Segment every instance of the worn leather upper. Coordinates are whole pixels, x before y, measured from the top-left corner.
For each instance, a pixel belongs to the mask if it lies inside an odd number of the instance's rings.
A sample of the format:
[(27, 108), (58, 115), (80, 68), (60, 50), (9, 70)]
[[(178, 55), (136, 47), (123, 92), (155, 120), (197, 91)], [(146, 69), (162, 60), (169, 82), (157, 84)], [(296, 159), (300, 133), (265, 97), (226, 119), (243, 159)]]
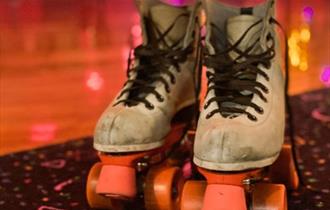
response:
[[(164, 137), (168, 134), (171, 128), (171, 121), (174, 115), (181, 109), (195, 103), (195, 95), (194, 70), (196, 60), (193, 51), (184, 62), (179, 63), (180, 71), (176, 71), (174, 66), (169, 66), (168, 68), (175, 78), (175, 83), (172, 84), (168, 75), (160, 75), (165, 79), (169, 85), (170, 93), (166, 92), (164, 84), (158, 81), (151, 84), (164, 100), (160, 102), (153, 94), (146, 95), (145, 99), (154, 105), (154, 109), (149, 109), (142, 103), (132, 106), (128, 106), (123, 103), (116, 104), (118, 101), (129, 97), (129, 93), (120, 94), (123, 90), (130, 87), (131, 83), (126, 83), (120, 92), (114, 100), (103, 113), (98, 122), (95, 129), (94, 140), (94, 146), (97, 150), (107, 152), (123, 152), (149, 150), (161, 146), (163, 143)], [(143, 33), (144, 45), (152, 41), (147, 35), (146, 26), (143, 17), (146, 16), (153, 20), (160, 30), (166, 30), (173, 22), (177, 16), (183, 13), (189, 13), (188, 18), (181, 18), (165, 38), (168, 43), (177, 41), (178, 38), (181, 43), (179, 46), (183, 48), (192, 43), (196, 45), (193, 38), (193, 31), (196, 26), (195, 21), (196, 11), (195, 7), (174, 7), (155, 1), (141, 1), (138, 6), (141, 16), (141, 22)], [(136, 72), (130, 72), (128, 79), (132, 80), (136, 78)], [(139, 66), (139, 60), (135, 59), (133, 66)], [(184, 39), (181, 39), (183, 33)], [(162, 48), (165, 46), (157, 46)]]
[[(267, 68), (261, 65), (258, 67), (269, 76), (269, 82), (262, 76), (258, 75), (256, 80), (266, 86), (269, 91), (264, 95), (268, 102), (263, 101), (258, 95), (253, 93), (252, 102), (262, 107), (264, 113), (259, 113), (251, 107), (247, 107), (246, 111), (256, 116), (257, 121), (253, 121), (244, 114), (238, 114), (232, 117), (224, 116), (219, 113), (206, 120), (206, 116), (212, 109), (217, 109), (218, 103), (213, 103), (201, 112), (196, 133), (194, 149), (194, 162), (200, 166), (208, 169), (229, 171), (234, 170), (241, 170), (261, 167), (272, 164), (280, 152), (284, 137), (285, 114), (284, 105), (284, 82), (281, 67), (281, 53), (278, 46), (276, 48), (276, 55), (271, 61), (271, 65)], [(239, 47), (243, 50), (252, 42), (259, 38), (261, 48), (258, 50), (263, 51), (262, 47), (266, 45), (266, 39), (262, 39), (269, 33), (273, 36), (276, 43), (278, 45), (277, 35), (272, 24), (268, 20), (273, 15), (274, 11), (271, 0), (257, 7), (258, 14), (250, 14), (252, 15), (240, 14), (240, 8), (230, 8), (213, 0), (205, 0), (204, 3), (208, 20), (208, 27), (206, 42), (209, 51), (214, 52), (216, 47), (221, 48), (214, 43), (212, 37), (218, 35), (210, 29), (211, 22), (221, 24), (218, 28), (223, 28), (226, 33), (227, 38), (231, 44), (237, 41), (250, 25), (263, 18), (263, 23), (249, 32)], [(224, 10), (227, 11), (227, 17), (223, 17), (226, 21), (222, 20), (217, 22)], [(212, 90), (207, 95), (204, 102), (214, 96), (215, 92)], [(230, 52), (231, 58), (236, 56), (234, 52)], [(215, 17), (215, 14), (219, 14), (219, 16)], [(214, 71), (212, 68), (207, 70)]]

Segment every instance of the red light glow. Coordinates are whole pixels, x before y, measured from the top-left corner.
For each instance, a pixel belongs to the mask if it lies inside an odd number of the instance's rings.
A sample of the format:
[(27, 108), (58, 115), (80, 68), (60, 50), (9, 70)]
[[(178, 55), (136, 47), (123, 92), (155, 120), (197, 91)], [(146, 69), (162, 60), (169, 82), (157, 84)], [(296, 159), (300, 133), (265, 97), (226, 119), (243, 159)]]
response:
[(87, 78), (86, 82), (86, 86), (90, 89), (94, 91), (98, 91), (99, 90), (103, 87), (104, 83), (104, 79), (102, 78), (98, 72), (94, 71), (93, 71), (91, 72), (90, 72)]
[(131, 33), (133, 36), (134, 37), (140, 37), (142, 33), (142, 32), (141, 28), (139, 24), (135, 24), (137, 25), (133, 25), (131, 29)]
[(31, 130), (31, 141), (42, 142), (47, 142), (52, 140), (55, 138), (55, 134), (57, 129), (57, 125), (53, 123), (45, 123), (43, 124), (36, 124), (32, 125)]

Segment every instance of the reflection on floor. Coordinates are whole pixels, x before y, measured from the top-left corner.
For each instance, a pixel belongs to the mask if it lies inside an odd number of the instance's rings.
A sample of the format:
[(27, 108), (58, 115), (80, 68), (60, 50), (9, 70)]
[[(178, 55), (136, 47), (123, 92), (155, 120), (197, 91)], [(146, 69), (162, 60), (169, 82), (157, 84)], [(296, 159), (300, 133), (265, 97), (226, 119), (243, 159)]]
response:
[[(78, 137), (91, 135), (96, 121), (98, 117), (122, 85), (125, 78), (126, 67), (125, 63), (131, 38), (139, 34), (138, 18), (132, 0), (97, 0), (93, 1), (83, 0), (59, 0), (55, 1), (47, 0), (24, 0), (10, 1), (0, 1), (0, 97), (0, 154), (61, 142)], [(290, 93), (295, 94), (329, 85), (330, 69), (330, 48), (329, 44), (330, 30), (325, 26), (330, 24), (330, 1), (314, 1), (310, 0), (292, 1), (279, 1), (278, 9), (279, 19), (290, 31), (291, 74), (292, 84), (290, 88)]]

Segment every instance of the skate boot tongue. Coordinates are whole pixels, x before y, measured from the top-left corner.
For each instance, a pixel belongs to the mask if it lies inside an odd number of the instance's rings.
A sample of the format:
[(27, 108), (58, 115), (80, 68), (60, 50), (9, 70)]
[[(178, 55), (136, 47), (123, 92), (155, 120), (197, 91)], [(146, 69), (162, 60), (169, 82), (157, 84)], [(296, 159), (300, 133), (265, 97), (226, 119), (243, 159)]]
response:
[(129, 92), (129, 105), (136, 105), (142, 103), (144, 103), (147, 108), (151, 109), (155, 108), (152, 104), (155, 100), (159, 101), (163, 101), (164, 99), (165, 92), (169, 93), (171, 89), (171, 85), (175, 83), (176, 79), (176, 73), (180, 71), (177, 67), (179, 63), (180, 63), (187, 59), (186, 56), (191, 48), (183, 48), (184, 41), (189, 27), (188, 25), (191, 15), (190, 7), (176, 7), (170, 6), (159, 1), (147, 1), (141, 1), (140, 10), (141, 14), (143, 17), (142, 28), (143, 34), (143, 44), (139, 46), (134, 50), (134, 54), (139, 60), (138, 65), (133, 72), (137, 73), (134, 79), (138, 81), (134, 83)]
[[(250, 15), (238, 15), (240, 16), (236, 16), (229, 18), (228, 18), (226, 27), (227, 33), (227, 39), (230, 45), (232, 45), (236, 43), (245, 34), (244, 38), (241, 40), (237, 47), (239, 50), (244, 51), (248, 48), (252, 46), (260, 37), (260, 36), (263, 24), (259, 23), (253, 26), (252, 25), (256, 23), (260, 20), (260, 18)], [(261, 49), (261, 48), (258, 42), (249, 53), (250, 54), (260, 53)], [(233, 51), (232, 50), (229, 54), (232, 59), (233, 59), (237, 58), (238, 54)], [(249, 30), (248, 32), (246, 31)]]
[(167, 46), (162, 42), (157, 43), (156, 40), (160, 37), (159, 33), (164, 34), (172, 24), (173, 27), (167, 34), (164, 38), (167, 44), (171, 45), (179, 41), (179, 47), (183, 42), (183, 38), (185, 35), (187, 26), (189, 19), (188, 13), (186, 7), (175, 7), (160, 3), (150, 8), (150, 12), (149, 16), (155, 27), (151, 27), (151, 30), (147, 31), (149, 41), (151, 44), (160, 48), (167, 48)]
[[(239, 42), (236, 48), (244, 52), (248, 48), (252, 46), (255, 42), (259, 40), (262, 29), (262, 24), (260, 23), (253, 25), (260, 20), (259, 18), (251, 15), (241, 15), (228, 18), (226, 28), (227, 36), (227, 40), (230, 46), (229, 47)], [(221, 104), (226, 107), (233, 107), (241, 109), (246, 109), (246, 106), (229, 102), (224, 102), (226, 103)], [(262, 49), (258, 42), (256, 43), (252, 49), (248, 54), (254, 54), (259, 53)], [(255, 80), (257, 75), (251, 74), (242, 74), (239, 78), (243, 80), (247, 79), (250, 80)], [(230, 58), (234, 60), (240, 55), (233, 50), (229, 52)], [(243, 95), (252, 97), (253, 92), (246, 90), (239, 92)], [(237, 62), (243, 62), (247, 59), (243, 57), (238, 59), (237, 58)]]

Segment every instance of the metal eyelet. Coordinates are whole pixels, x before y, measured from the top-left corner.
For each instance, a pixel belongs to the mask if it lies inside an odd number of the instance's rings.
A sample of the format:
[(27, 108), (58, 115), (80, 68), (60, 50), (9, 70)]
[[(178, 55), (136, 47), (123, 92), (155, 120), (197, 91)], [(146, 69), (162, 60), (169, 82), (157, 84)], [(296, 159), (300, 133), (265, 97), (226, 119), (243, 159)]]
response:
[(266, 87), (264, 87), (263, 90), (267, 95), (269, 93), (269, 89)]
[(271, 32), (268, 32), (266, 36), (267, 41), (269, 41), (273, 39)]
[(263, 108), (261, 107), (256, 107), (256, 109), (255, 109), (259, 114), (263, 114), (264, 112)]
[(153, 104), (149, 103), (148, 103), (144, 105), (146, 106), (145, 107), (149, 109), (150, 110), (154, 109), (155, 108)]
[(268, 102), (267, 98), (262, 95), (260, 97), (266, 104)]
[(136, 167), (137, 171), (141, 172), (142, 171), (148, 167), (148, 163), (146, 162), (137, 162)]
[(205, 118), (208, 119), (212, 116), (211, 113), (208, 113)]
[(249, 114), (248, 113), (248, 118), (253, 121), (257, 121), (257, 117), (253, 115)]
[(271, 65), (271, 63), (268, 63), (268, 62), (264, 64), (264, 66), (266, 69), (270, 69)]
[(159, 102), (163, 102), (164, 101), (164, 97), (160, 95), (158, 95), (157, 98)]
[(171, 77), (171, 83), (174, 84), (176, 83), (176, 81), (175, 77)]
[(209, 105), (209, 102), (206, 102), (204, 105), (204, 109), (207, 109)]
[(265, 77), (266, 81), (270, 81), (270, 79), (268, 75), (267, 76), (267, 73)]

